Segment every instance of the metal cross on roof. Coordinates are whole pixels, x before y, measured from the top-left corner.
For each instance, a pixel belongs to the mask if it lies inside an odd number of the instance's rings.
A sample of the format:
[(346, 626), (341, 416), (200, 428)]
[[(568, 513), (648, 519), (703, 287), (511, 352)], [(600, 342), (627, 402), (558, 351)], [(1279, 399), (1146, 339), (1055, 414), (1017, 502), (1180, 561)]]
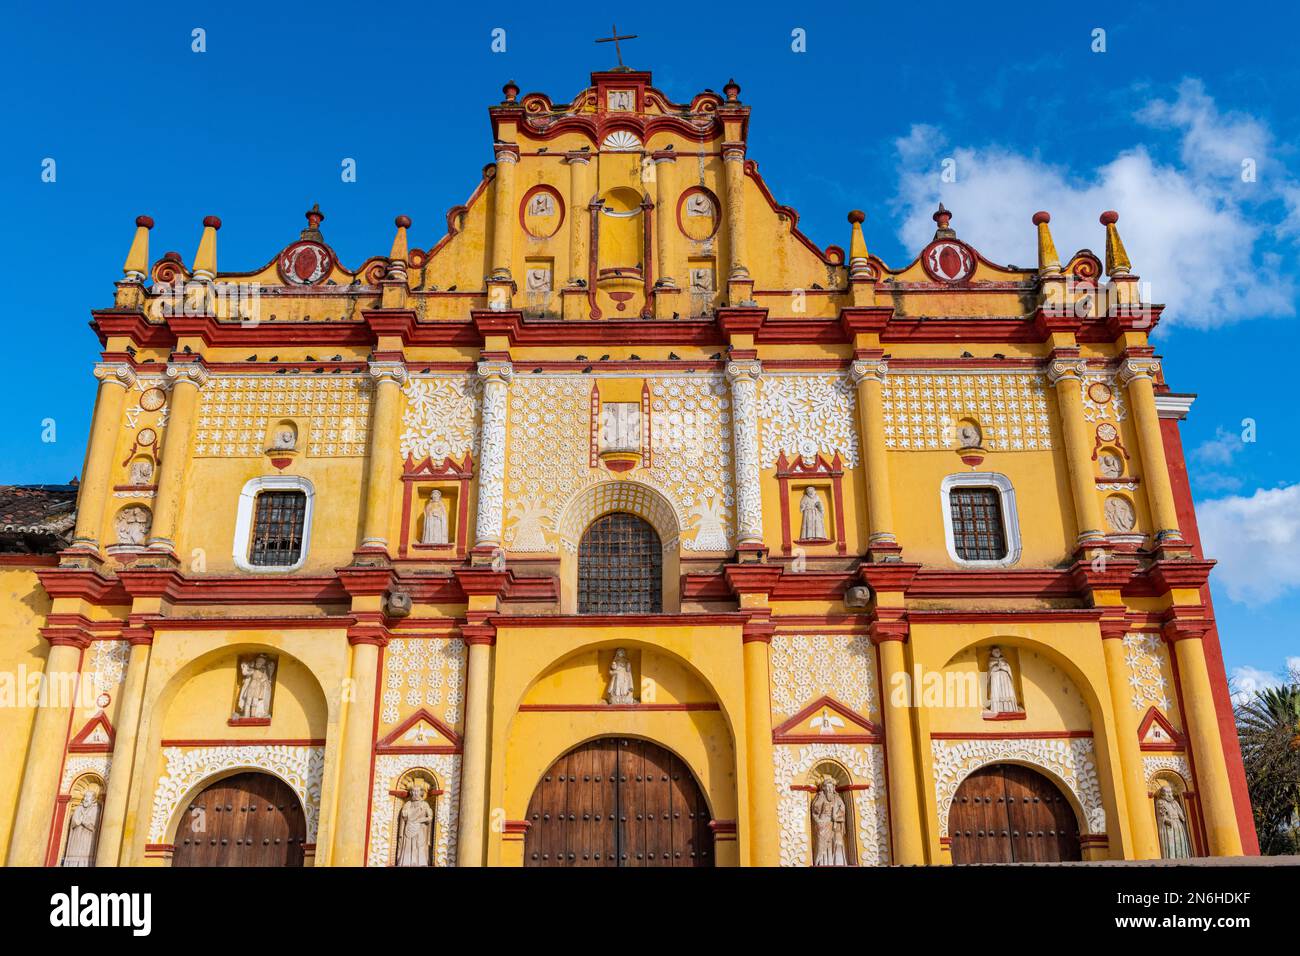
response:
[(621, 49), (619, 41), (629, 39), (638, 38), (638, 35), (618, 35), (616, 24), (612, 28), (612, 36), (607, 38), (599, 38), (594, 41), (598, 43), (611, 42), (615, 44), (616, 53), (618, 60), (618, 64), (620, 68), (624, 67), (621, 55)]

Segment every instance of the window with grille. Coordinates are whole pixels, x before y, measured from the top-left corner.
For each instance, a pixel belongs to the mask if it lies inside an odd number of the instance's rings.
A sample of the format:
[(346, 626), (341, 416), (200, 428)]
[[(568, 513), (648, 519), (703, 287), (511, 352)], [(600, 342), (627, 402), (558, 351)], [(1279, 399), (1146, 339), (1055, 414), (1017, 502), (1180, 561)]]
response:
[(953, 541), (957, 555), (963, 560), (980, 561), (997, 561), (1006, 558), (1008, 554), (1000, 493), (996, 488), (958, 487), (951, 489), (949, 495), (952, 523)]
[(257, 495), (249, 563), (258, 566), (281, 567), (296, 565), (302, 554), (307, 497), (303, 491), (264, 491)]
[(601, 516), (587, 528), (580, 541), (578, 559), (578, 612), (586, 614), (618, 614), (659, 613), (662, 609), (662, 552), (659, 536), (648, 522), (632, 514), (616, 512)]

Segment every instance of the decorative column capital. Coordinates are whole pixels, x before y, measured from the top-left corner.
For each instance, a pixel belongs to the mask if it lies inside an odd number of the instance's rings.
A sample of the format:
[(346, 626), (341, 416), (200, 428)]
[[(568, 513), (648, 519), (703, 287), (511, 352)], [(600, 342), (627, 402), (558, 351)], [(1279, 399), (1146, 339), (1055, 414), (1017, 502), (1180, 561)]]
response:
[(370, 361), (368, 367), (370, 376), (375, 380), (376, 384), (381, 384), (386, 381), (391, 381), (400, 386), (405, 384), (409, 378), (404, 362), (390, 360)]
[(123, 362), (100, 362), (95, 365), (93, 372), (94, 376), (102, 382), (116, 384), (128, 389), (134, 386), (137, 381), (137, 376), (130, 364)]
[(888, 362), (882, 358), (872, 360), (856, 360), (852, 362), (849, 371), (850, 377), (854, 385), (858, 385), (867, 380), (883, 384), (888, 371)]
[(206, 367), (200, 362), (174, 362), (168, 364), (165, 370), (165, 376), (176, 384), (187, 382), (200, 389), (207, 384), (211, 376)]
[(1122, 384), (1126, 386), (1133, 381), (1142, 379), (1153, 380), (1160, 369), (1160, 361), (1152, 357), (1126, 357), (1119, 367), (1118, 376)]
[(514, 375), (512, 363), (508, 361), (494, 360), (481, 360), (477, 366), (477, 376), (486, 383), (497, 381), (507, 384), (512, 380)]
[(495, 158), (498, 165), (513, 165), (517, 163), (519, 159), (519, 149), (517, 145), (513, 144), (497, 144), (495, 148)]
[(589, 165), (592, 155), (588, 152), (576, 151), (570, 152), (564, 154), (563, 162), (573, 165)]
[(722, 149), (722, 153), (724, 161), (729, 162), (744, 162), (746, 151), (744, 143), (724, 143)]
[(755, 381), (762, 375), (762, 365), (760, 360), (735, 361), (729, 362), (726, 367), (726, 375), (729, 382), (733, 384), (744, 380)]
[(1086, 374), (1088, 366), (1087, 360), (1069, 355), (1051, 358), (1046, 369), (1046, 375), (1053, 386), (1062, 381), (1081, 381)]

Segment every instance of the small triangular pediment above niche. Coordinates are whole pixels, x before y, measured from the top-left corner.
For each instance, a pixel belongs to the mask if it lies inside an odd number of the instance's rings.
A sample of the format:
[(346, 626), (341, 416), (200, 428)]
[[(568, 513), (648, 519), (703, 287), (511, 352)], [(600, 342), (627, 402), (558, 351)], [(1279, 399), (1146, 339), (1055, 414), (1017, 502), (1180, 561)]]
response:
[(809, 704), (773, 730), (773, 743), (807, 743), (820, 742), (875, 743), (880, 741), (880, 729), (868, 719), (828, 695), (824, 695)]
[(99, 710), (69, 742), (68, 751), (74, 753), (111, 753), (115, 742), (115, 731), (104, 712)]
[(1148, 710), (1141, 723), (1138, 730), (1140, 749), (1144, 751), (1181, 751), (1185, 749), (1185, 738), (1172, 725), (1166, 716), (1153, 706)]
[(380, 753), (445, 754), (461, 752), (461, 739), (450, 726), (426, 710), (421, 708), (396, 727), (377, 744), (376, 751)]

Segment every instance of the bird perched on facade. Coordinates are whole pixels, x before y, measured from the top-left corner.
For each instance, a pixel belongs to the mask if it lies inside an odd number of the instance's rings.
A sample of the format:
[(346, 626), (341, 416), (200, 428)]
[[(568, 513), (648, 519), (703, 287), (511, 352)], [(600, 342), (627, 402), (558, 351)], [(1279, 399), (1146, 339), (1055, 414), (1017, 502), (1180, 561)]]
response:
[(586, 374), (592, 372), (592, 365), (587, 365), (582, 369), (582, 373)]
[(253, 362), (257, 361), (258, 357), (256, 353), (255, 353), (245, 358), (245, 362)]
[(717, 361), (722, 359), (722, 353), (715, 353), (710, 356), (711, 360)]
[(268, 360), (269, 362), (273, 362), (278, 361), (278, 355), (272, 355)]
[(125, 349), (126, 353), (133, 357), (137, 354), (136, 349), (128, 345)]
[(629, 360), (635, 361), (639, 361), (641, 357), (635, 353), (629, 354)]
[(973, 358), (974, 356), (968, 351), (963, 351), (961, 358)]
[(587, 361), (587, 356), (584, 354), (579, 354), (575, 357), (575, 361)]
[(680, 356), (673, 352), (670, 352), (668, 356), (668, 360), (680, 360)]
[(541, 367), (537, 367), (532, 370), (531, 374), (537, 374), (542, 373), (543, 369)]
[(598, 361), (608, 361), (610, 357), (609, 354), (604, 354), (599, 357)]

